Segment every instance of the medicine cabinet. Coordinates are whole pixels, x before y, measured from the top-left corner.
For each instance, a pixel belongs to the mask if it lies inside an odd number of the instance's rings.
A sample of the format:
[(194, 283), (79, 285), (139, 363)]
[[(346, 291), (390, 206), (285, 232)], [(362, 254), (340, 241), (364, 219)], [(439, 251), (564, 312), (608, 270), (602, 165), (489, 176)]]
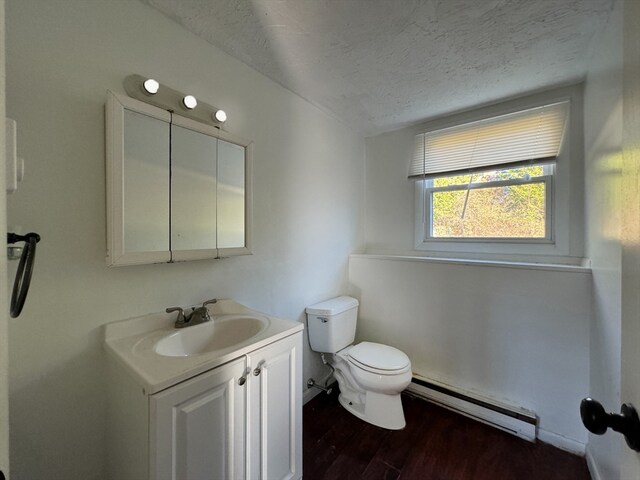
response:
[(251, 186), (252, 144), (219, 129), (127, 97), (108, 92), (106, 109), (107, 199), (107, 264), (113, 266), (173, 262), (250, 254)]

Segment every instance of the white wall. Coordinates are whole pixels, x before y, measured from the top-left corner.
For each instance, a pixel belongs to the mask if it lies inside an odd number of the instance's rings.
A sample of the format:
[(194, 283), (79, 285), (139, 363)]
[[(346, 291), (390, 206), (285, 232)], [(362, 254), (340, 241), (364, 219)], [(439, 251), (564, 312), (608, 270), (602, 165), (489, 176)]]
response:
[(540, 439), (569, 448), (583, 449), (587, 435), (579, 419), (578, 405), (588, 388), (589, 363), (588, 359), (590, 274), (584, 270), (566, 271), (471, 265), (458, 265), (421, 260), (394, 260), (355, 255), (350, 258), (350, 279), (361, 301), (357, 334), (359, 338), (386, 343), (401, 349), (409, 356), (415, 373), (507, 403), (533, 410), (539, 417)]
[[(60, 0), (7, 1), (7, 111), (18, 123), (18, 148), (26, 163), (26, 178), (19, 191), (8, 200), (9, 225), (21, 225), (24, 232), (34, 230), (42, 235), (32, 286), (23, 315), (10, 325), (11, 439), (12, 478), (102, 479), (105, 475), (104, 361), (101, 324), (163, 309), (168, 306), (193, 304), (212, 297), (231, 297), (259, 310), (303, 322), (304, 306), (343, 292), (347, 287), (347, 255), (361, 246), (364, 148), (363, 139), (316, 108), (194, 36), (149, 7), (136, 1)], [(254, 141), (254, 255), (234, 259), (108, 269), (105, 265), (105, 175), (103, 106), (107, 88), (123, 94), (122, 80), (132, 72), (153, 76), (161, 82), (225, 109), (229, 115), (227, 130)], [(304, 378), (323, 375), (327, 369), (306, 349), (304, 361)]]
[(414, 183), (407, 180), (409, 161), (413, 157), (414, 139), (417, 128), (405, 128), (371, 137), (366, 139), (365, 195), (365, 217), (364, 222), (366, 251), (395, 252), (409, 251), (414, 249)]
[[(620, 403), (621, 303), (621, 245), (620, 234), (622, 153), (622, 2), (618, 1), (606, 27), (595, 39), (590, 53), (589, 70), (585, 84), (585, 156), (586, 184), (587, 254), (592, 263), (593, 285), (590, 351), (591, 366), (589, 395), (603, 403), (607, 411), (617, 411)], [(619, 478), (619, 455), (623, 440), (619, 435), (608, 434), (603, 436), (590, 435), (588, 449), (591, 467), (595, 478), (610, 479)]]
[[(8, 389), (9, 385), (8, 372), (8, 336), (9, 306), (7, 292), (4, 288), (0, 293), (0, 469), (8, 479), (9, 471), (9, 418), (8, 414), (9, 400)], [(5, 0), (0, 0), (0, 165), (4, 165), (5, 159), (5, 82)], [(5, 169), (0, 167), (0, 238), (6, 238), (6, 220)], [(6, 249), (0, 252), (0, 283), (7, 282), (7, 264)]]

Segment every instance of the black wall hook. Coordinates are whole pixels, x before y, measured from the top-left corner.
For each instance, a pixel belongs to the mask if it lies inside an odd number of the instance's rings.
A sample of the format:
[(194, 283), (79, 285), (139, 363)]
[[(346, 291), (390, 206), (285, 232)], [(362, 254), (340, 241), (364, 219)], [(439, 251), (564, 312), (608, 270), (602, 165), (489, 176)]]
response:
[(7, 235), (7, 244), (13, 244), (21, 241), (28, 242), (32, 239), (36, 239), (35, 240), (37, 244), (41, 239), (40, 235), (34, 232), (29, 233), (25, 235), (20, 235), (15, 233), (9, 232)]
[(12, 293), (10, 308), (10, 314), (13, 319), (19, 316), (23, 308), (29, 288), (35, 260), (36, 246), (41, 238), (37, 233), (32, 232), (25, 235), (21, 235), (10, 232), (7, 235), (7, 243), (12, 244), (17, 242), (24, 241), (25, 245), (20, 259)]
[(585, 427), (591, 432), (595, 434), (602, 435), (610, 428), (615, 431), (623, 434), (628, 446), (635, 451), (640, 451), (640, 420), (637, 412), (631, 403), (623, 404), (621, 408), (621, 414), (610, 413), (606, 413), (601, 403), (591, 398), (587, 397), (582, 400), (580, 406), (580, 412), (582, 421)]

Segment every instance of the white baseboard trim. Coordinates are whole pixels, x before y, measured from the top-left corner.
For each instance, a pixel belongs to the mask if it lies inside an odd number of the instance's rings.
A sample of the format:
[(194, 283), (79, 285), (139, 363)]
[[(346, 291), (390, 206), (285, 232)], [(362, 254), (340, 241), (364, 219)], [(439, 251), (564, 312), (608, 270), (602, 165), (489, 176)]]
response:
[(543, 442), (547, 443), (560, 449), (577, 455), (584, 456), (586, 448), (585, 444), (576, 440), (539, 428), (538, 431), (538, 439)]
[(536, 437), (537, 418), (534, 412), (529, 411), (520, 407), (502, 404), (492, 399), (486, 398), (470, 392), (426, 378), (414, 376), (413, 380), (407, 389), (408, 392), (444, 407), (484, 423), (495, 427), (529, 441), (535, 441)]
[(594, 458), (590, 449), (587, 444), (586, 451), (586, 460), (588, 469), (591, 476), (592, 480), (602, 480), (600, 473)]

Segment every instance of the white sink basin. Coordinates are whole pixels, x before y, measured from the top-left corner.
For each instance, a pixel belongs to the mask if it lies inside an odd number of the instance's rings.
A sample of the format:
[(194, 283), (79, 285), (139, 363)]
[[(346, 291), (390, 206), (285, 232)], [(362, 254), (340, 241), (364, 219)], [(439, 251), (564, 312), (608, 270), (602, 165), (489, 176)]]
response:
[(216, 304), (207, 305), (212, 320), (203, 324), (177, 329), (173, 328), (175, 314), (160, 312), (111, 323), (105, 326), (105, 342), (108, 352), (118, 359), (118, 364), (123, 365), (148, 395), (157, 393), (171, 386), (231, 361), (304, 329), (304, 324), (268, 315), (249, 308), (230, 299), (220, 299)]
[(158, 341), (154, 349), (157, 354), (170, 357), (184, 357), (207, 353), (214, 351), (227, 349), (253, 338), (265, 329), (269, 324), (269, 318), (239, 314), (237, 315), (225, 315), (217, 317), (210, 321), (199, 325), (184, 328)]

